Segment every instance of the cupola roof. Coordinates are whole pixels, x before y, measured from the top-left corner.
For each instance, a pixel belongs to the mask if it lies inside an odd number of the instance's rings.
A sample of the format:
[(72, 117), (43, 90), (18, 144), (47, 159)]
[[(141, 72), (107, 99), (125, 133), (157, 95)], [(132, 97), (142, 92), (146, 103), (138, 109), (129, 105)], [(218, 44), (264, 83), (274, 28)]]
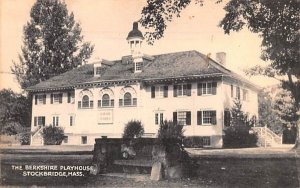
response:
[(139, 38), (144, 39), (142, 32), (138, 29), (138, 22), (134, 22), (133, 25), (133, 29), (128, 33), (127, 40), (129, 40), (131, 38)]

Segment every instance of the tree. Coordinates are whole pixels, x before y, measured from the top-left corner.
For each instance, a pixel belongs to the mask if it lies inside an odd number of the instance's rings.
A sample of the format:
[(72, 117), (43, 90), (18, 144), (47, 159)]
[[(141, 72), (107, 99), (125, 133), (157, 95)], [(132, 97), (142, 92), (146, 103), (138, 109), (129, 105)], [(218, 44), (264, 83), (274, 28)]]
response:
[[(284, 0), (280, 1), (264, 0), (258, 1), (232, 0), (226, 5), (225, 9), (227, 13), (219, 25), (224, 29), (225, 33), (230, 33), (230, 31), (239, 31), (246, 25), (251, 32), (258, 33), (262, 39), (262, 59), (266, 61), (270, 61), (270, 65), (263, 67), (257, 66), (251, 69), (248, 73), (253, 75), (258, 74), (269, 76), (280, 80), (283, 88), (291, 92), (291, 95), (294, 100), (294, 104), (296, 111), (300, 111), (300, 66), (299, 62), (300, 56), (299, 44), (300, 28), (300, 5), (298, 0)], [(300, 121), (298, 115), (298, 134), (296, 146), (299, 145), (300, 139)]]
[[(280, 79), (283, 88), (290, 91), (294, 100), (296, 109), (300, 114), (300, 109), (299, 105), (300, 99), (300, 68), (299, 64), (300, 54), (299, 46), (300, 24), (300, 5), (299, 0), (283, 0), (279, 1), (267, 0), (230, 0), (225, 7), (226, 14), (220, 24), (226, 34), (230, 34), (230, 31), (239, 31), (246, 26), (251, 32), (259, 34), (262, 39), (262, 59), (271, 62), (269, 66), (263, 67), (257, 66), (252, 69), (252, 73), (266, 75), (275, 78)], [(172, 21), (174, 15), (180, 17), (180, 12), (190, 4), (192, 0), (172, 0), (162, 1), (148, 0), (147, 5), (143, 8), (142, 13), (141, 24), (146, 28), (152, 28), (154, 31), (146, 33), (147, 40), (150, 44), (154, 41), (162, 37), (167, 26), (167, 22)], [(296, 143), (300, 144), (300, 121), (298, 116), (298, 140)], [(204, 0), (196, 0), (195, 2), (202, 5)], [(220, 3), (220, 0), (215, 1)]]
[(16, 76), (17, 80), (23, 89), (36, 84), (49, 78), (67, 71), (86, 61), (90, 58), (94, 47), (88, 42), (83, 42), (83, 37), (81, 34), (81, 29), (79, 24), (75, 22), (73, 13), (69, 14), (65, 3), (58, 0), (37, 0), (31, 9), (30, 16), (30, 20), (24, 27), (24, 36), (22, 50), (22, 54), (19, 54), (19, 63), (13, 62), (14, 63), (11, 69)]
[(12, 90), (8, 89), (2, 89), (0, 92), (0, 129), (1, 133), (13, 135), (18, 133), (22, 130), (24, 130), (22, 128), (30, 127), (31, 119), (31, 100), (23, 95), (14, 93)]
[(142, 124), (141, 121), (136, 120), (132, 120), (130, 121), (126, 124), (124, 129), (123, 138), (140, 138), (144, 133), (144, 129)]
[(274, 132), (278, 134), (282, 134), (283, 130), (283, 127), (282, 122), (280, 118), (276, 112), (274, 108), (275, 103), (274, 99), (270, 96), (270, 92), (265, 89), (264, 89), (260, 91), (258, 95), (258, 105), (259, 103), (258, 112), (258, 124), (261, 126), (266, 126), (272, 130)]
[(256, 120), (255, 116), (249, 117), (248, 113), (243, 112), (242, 110), (242, 106), (241, 102), (238, 100), (233, 102), (235, 103), (234, 104), (230, 111), (231, 115), (231, 118), (230, 127), (227, 127), (224, 131), (225, 135), (223, 138), (223, 144), (225, 148), (227, 147), (231, 148), (246, 147), (252, 147), (256, 146), (257, 140), (257, 135), (255, 134), (250, 133), (251, 128), (255, 125), (256, 121)]
[(165, 120), (165, 121), (161, 123), (158, 132), (158, 142), (162, 144), (163, 145), (170, 145), (180, 143), (184, 138), (184, 134), (183, 125), (178, 124), (174, 122)]

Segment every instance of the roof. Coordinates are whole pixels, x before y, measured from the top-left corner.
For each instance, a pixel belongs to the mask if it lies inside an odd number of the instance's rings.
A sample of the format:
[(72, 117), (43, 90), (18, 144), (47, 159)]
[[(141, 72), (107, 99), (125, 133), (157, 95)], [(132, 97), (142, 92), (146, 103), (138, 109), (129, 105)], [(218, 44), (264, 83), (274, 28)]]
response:
[(133, 38), (137, 37), (143, 39), (144, 39), (142, 32), (138, 29), (138, 22), (134, 22), (133, 24), (133, 28), (129, 33), (127, 37), (127, 40), (131, 38)]
[(105, 61), (101, 67), (101, 77), (94, 77), (93, 64), (87, 64), (51, 78), (36, 85), (27, 88), (28, 91), (33, 91), (37, 90), (71, 88), (80, 84), (112, 81), (129, 80), (135, 80), (144, 81), (148, 80), (172, 78), (209, 75), (214, 76), (228, 76), (246, 83), (251, 84), (250, 82), (245, 79), (222, 66), (206, 56), (196, 51), (186, 51), (182, 52), (178, 52), (158, 55), (151, 56), (153, 57), (144, 59), (143, 71), (140, 73), (134, 73), (133, 69), (134, 67), (133, 63), (126, 61), (119, 60), (113, 61)]

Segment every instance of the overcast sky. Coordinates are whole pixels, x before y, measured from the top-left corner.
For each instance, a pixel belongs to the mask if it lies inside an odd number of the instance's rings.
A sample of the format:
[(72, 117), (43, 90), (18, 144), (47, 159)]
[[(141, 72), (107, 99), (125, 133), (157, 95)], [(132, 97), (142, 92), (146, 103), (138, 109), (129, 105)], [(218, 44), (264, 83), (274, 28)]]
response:
[[(247, 29), (237, 33), (235, 32), (229, 35), (225, 35), (222, 29), (218, 27), (219, 21), (223, 18), (225, 13), (223, 9), (225, 3), (215, 4), (213, 0), (206, 0), (203, 7), (193, 4), (183, 11), (180, 18), (175, 18), (173, 22), (169, 24), (165, 33), (165, 37), (155, 42), (153, 46), (144, 45), (144, 53), (152, 55), (171, 52), (191, 50), (196, 50), (204, 54), (212, 53), (211, 57), (215, 58), (215, 52), (226, 52), (227, 56), (227, 62), (226, 66), (230, 69), (238, 73), (243, 74), (243, 70), (257, 64), (266, 65), (260, 58), (260, 48), (261, 40), (257, 34), (250, 33)], [(141, 9), (145, 4), (146, 0), (65, 0), (68, 10), (73, 12), (75, 16), (75, 20), (81, 24), (82, 32), (86, 41), (90, 41), (96, 46), (92, 57), (89, 62), (92, 62), (102, 58), (110, 60), (120, 59), (122, 55), (129, 55), (129, 48), (126, 39), (128, 33), (132, 28), (132, 23), (140, 18)], [(1, 38), (0, 43), (0, 89), (5, 88), (11, 88), (15, 91), (20, 91), (18, 84), (10, 72), (10, 68), (13, 60), (18, 62), (18, 54), (21, 48), (23, 33), (23, 27), (29, 19), (30, 9), (36, 0), (0, 0), (0, 34)], [(273, 80), (265, 79), (261, 77), (250, 78), (256, 84), (260, 86), (270, 85), (275, 83)], [(141, 27), (140, 31), (145, 31)]]

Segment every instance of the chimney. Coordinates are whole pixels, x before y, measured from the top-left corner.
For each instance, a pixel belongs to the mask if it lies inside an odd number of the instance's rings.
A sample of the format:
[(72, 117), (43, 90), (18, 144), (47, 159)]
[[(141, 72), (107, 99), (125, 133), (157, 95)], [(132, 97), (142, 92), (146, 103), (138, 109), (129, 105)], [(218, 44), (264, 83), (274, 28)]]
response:
[(224, 52), (220, 52), (216, 53), (216, 61), (220, 64), (224, 66), (226, 66), (226, 53)]

